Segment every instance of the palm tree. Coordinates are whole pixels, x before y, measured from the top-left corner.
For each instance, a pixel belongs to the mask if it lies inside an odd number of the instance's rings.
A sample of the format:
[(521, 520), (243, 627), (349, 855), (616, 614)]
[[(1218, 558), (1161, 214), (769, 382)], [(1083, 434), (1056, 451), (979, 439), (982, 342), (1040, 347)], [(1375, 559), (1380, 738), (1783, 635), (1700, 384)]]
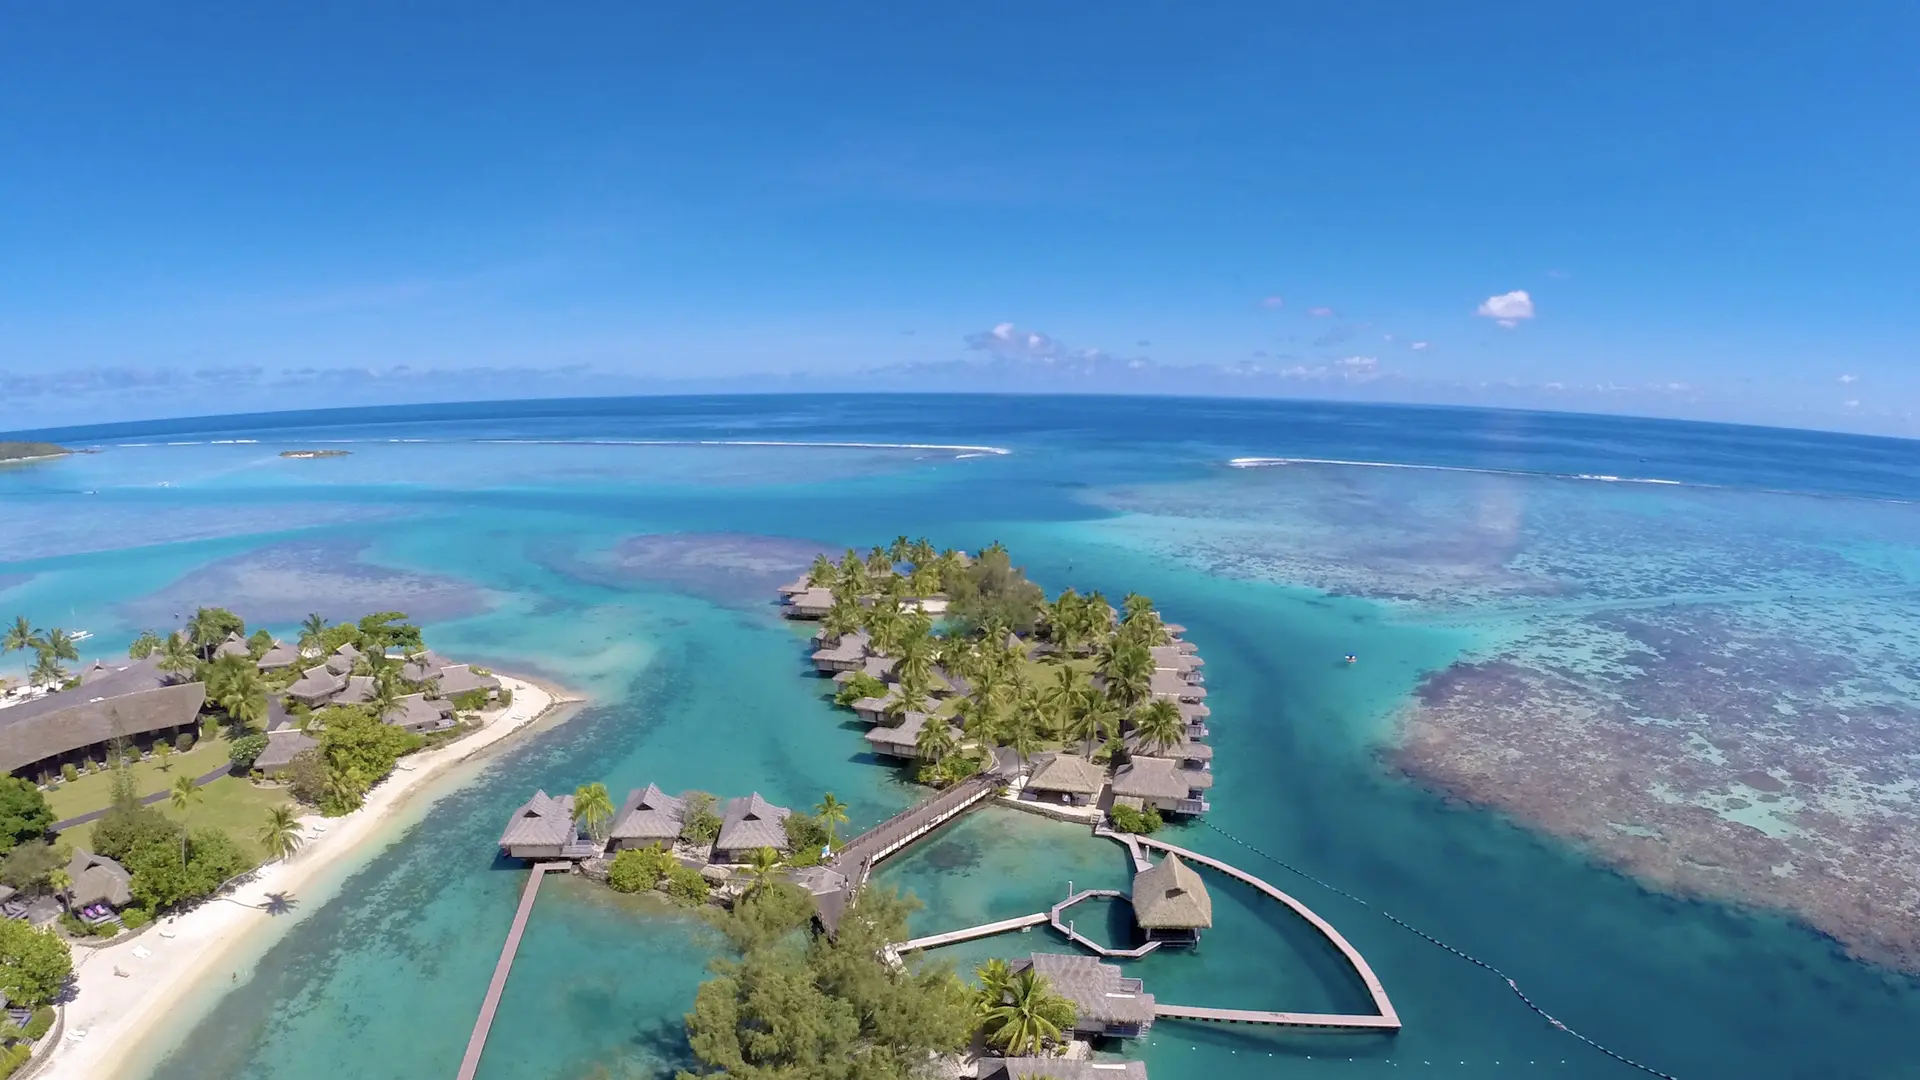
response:
[(1151, 746), (1165, 753), (1182, 743), (1186, 724), (1176, 704), (1164, 700), (1156, 700), (1148, 704), (1134, 715), (1134, 726), (1142, 746)]
[(910, 546), (907, 557), (910, 562), (917, 567), (937, 567), (939, 556), (932, 544), (925, 536), (915, 540)]
[(1001, 726), (999, 742), (1013, 750), (1023, 763), (1039, 750), (1041, 744), (1039, 734), (1025, 715), (1017, 712), (1007, 716)]
[(1076, 1018), (1075, 1006), (1070, 1001), (1053, 990), (1047, 980), (1030, 967), (1014, 975), (1008, 982), (1001, 1001), (984, 1009), (983, 1029), (990, 1044), (1003, 1048), (1010, 1056), (1038, 1055), (1047, 1045), (1061, 1041), (1063, 1032), (1071, 1028)]
[(0, 652), (9, 653), (29, 649), (38, 636), (38, 632), (26, 616), (16, 616), (14, 623), (5, 631), (4, 638), (0, 638)]
[(921, 760), (937, 764), (953, 753), (957, 748), (950, 726), (942, 717), (930, 717), (916, 737), (916, 753)]
[(823, 800), (814, 807), (818, 818), (828, 831), (830, 845), (837, 845), (837, 823), (848, 823), (849, 818), (846, 812), (846, 804), (842, 803), (829, 791), (824, 794)]
[(866, 610), (865, 624), (875, 652), (885, 655), (895, 655), (905, 630), (905, 623), (897, 604), (889, 598), (881, 598)]
[(900, 644), (898, 662), (894, 671), (903, 683), (910, 680), (919, 685), (929, 685), (931, 681), (934, 648), (932, 639), (924, 633), (909, 633)]
[(1116, 639), (1108, 644), (1101, 659), (1101, 672), (1106, 681), (1107, 692), (1118, 703), (1129, 708), (1138, 704), (1148, 696), (1153, 668), (1151, 656), (1144, 647), (1137, 644)]
[(36, 650), (57, 660), (73, 661), (77, 662), (79, 658), (77, 643), (70, 633), (59, 627), (45, 632), (28, 644)]
[(941, 574), (937, 566), (930, 564), (916, 564), (908, 576), (907, 585), (908, 592), (919, 598), (925, 598), (939, 592), (943, 583)]
[(128, 651), (129, 659), (146, 659), (162, 647), (162, 639), (155, 631), (148, 629), (142, 631), (131, 644)]
[(895, 688), (895, 697), (894, 708), (903, 713), (909, 711), (925, 711), (930, 701), (928, 685), (926, 680), (903, 676)]
[(40, 652), (28, 676), (31, 684), (53, 687), (63, 684), (68, 679), (68, 674), (50, 652)]
[(955, 715), (960, 720), (963, 733), (968, 740), (990, 743), (1000, 724), (1001, 709), (993, 697), (977, 694), (960, 700), (955, 706)]
[(892, 563), (896, 565), (907, 561), (913, 546), (905, 535), (898, 535), (886, 551)]
[(585, 826), (589, 834), (597, 840), (602, 839), (604, 830), (616, 810), (604, 783), (594, 782), (579, 786), (574, 794), (573, 813), (575, 821)]
[(1064, 739), (1082, 700), (1083, 679), (1081, 673), (1070, 667), (1062, 666), (1056, 670), (1053, 684), (1042, 692), (1040, 700), (1046, 711), (1050, 729), (1055, 738)]
[(201, 794), (192, 777), (183, 776), (176, 779), (169, 791), (169, 801), (174, 809), (183, 813), (193, 804), (200, 800)]
[(836, 595), (823, 619), (822, 624), (827, 633), (836, 639), (861, 629), (866, 611), (854, 597)]
[(991, 1008), (1003, 1004), (1013, 976), (1005, 959), (994, 957), (976, 967), (975, 975), (980, 984), (977, 999), (982, 1003), (982, 1013)]
[(871, 549), (866, 559), (866, 568), (870, 577), (877, 578), (890, 577), (894, 575), (894, 562), (885, 550), (877, 546)]
[(808, 582), (815, 587), (831, 588), (836, 576), (834, 564), (824, 552), (815, 557), (808, 571)]
[(207, 680), (209, 697), (225, 711), (235, 726), (252, 729), (264, 721), (267, 711), (265, 679), (251, 660), (244, 656), (225, 656), (210, 664)]
[(748, 869), (752, 876), (752, 880), (747, 891), (748, 896), (757, 894), (771, 884), (774, 876), (781, 864), (779, 852), (769, 847), (759, 847), (748, 852)]
[(158, 666), (161, 671), (173, 676), (180, 676), (194, 671), (199, 663), (185, 637), (177, 631), (165, 636), (158, 652), (160, 658)]
[(320, 613), (310, 613), (302, 622), (297, 645), (302, 654), (310, 650), (319, 650), (322, 636), (328, 627), (326, 619)]
[(384, 718), (406, 694), (407, 689), (403, 675), (398, 665), (382, 662), (374, 667), (372, 688), (373, 694), (370, 704), (376, 718)]
[(301, 828), (290, 806), (277, 806), (269, 809), (266, 822), (258, 836), (260, 842), (271, 857), (285, 859), (295, 853), (303, 843)]
[(1081, 688), (1079, 701), (1073, 712), (1068, 736), (1082, 743), (1082, 755), (1090, 755), (1094, 744), (1103, 741), (1117, 730), (1118, 714), (1117, 707), (1106, 695), (1089, 686)]

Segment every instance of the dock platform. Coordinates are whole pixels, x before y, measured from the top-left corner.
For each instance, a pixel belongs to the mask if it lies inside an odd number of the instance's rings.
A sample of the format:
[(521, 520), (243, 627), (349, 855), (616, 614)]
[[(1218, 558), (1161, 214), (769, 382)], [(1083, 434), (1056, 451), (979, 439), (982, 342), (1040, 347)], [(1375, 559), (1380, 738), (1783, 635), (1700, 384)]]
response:
[(572, 869), (570, 861), (541, 861), (533, 865), (502, 952), (498, 960), (457, 1076), (459, 1080), (472, 1080), (477, 1071), (483, 1051), (523, 935), (541, 885), (548, 872), (565, 872)]

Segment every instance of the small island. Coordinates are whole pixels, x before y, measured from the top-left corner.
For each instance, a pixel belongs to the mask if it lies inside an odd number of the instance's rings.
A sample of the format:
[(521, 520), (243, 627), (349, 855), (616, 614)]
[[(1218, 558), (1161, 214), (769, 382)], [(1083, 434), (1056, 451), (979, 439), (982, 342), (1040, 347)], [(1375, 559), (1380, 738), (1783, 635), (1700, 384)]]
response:
[(19, 463), (64, 457), (76, 453), (71, 449), (54, 443), (31, 441), (0, 441), (0, 463)]
[(350, 456), (351, 451), (343, 449), (298, 449), (281, 451), (279, 456), (283, 458), (302, 460)]

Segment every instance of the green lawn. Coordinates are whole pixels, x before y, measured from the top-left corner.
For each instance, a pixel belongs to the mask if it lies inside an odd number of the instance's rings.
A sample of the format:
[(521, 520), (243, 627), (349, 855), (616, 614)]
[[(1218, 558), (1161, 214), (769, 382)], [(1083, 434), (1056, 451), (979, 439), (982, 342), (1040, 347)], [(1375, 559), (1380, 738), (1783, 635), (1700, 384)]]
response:
[[(154, 805), (156, 809), (194, 829), (211, 826), (223, 829), (256, 858), (264, 860), (267, 855), (257, 840), (270, 808), (292, 804), (293, 800), (282, 788), (256, 785), (243, 778), (229, 776), (220, 778), (200, 788), (200, 798), (183, 813), (176, 810), (166, 800)], [(69, 829), (60, 834), (62, 840), (79, 847), (89, 847), (93, 823), (89, 822)]]
[[(231, 743), (222, 733), (199, 741), (189, 752), (171, 754), (164, 772), (157, 758), (151, 757), (131, 766), (141, 796), (169, 790), (179, 776), (197, 777), (228, 763)], [(107, 807), (111, 797), (111, 776), (105, 772), (93, 772), (45, 793), (56, 820), (62, 820)]]

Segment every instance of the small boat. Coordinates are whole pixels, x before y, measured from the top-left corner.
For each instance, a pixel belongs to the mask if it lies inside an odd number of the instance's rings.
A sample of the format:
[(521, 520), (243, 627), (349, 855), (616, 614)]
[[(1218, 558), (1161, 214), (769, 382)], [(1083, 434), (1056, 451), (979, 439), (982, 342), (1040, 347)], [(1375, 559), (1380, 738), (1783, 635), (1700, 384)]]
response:
[(1357, 655), (1350, 653), (1344, 656), (1344, 662), (1350, 665), (1357, 662)]
[(75, 642), (82, 642), (91, 639), (93, 636), (90, 631), (83, 630), (72, 633), (71, 640)]

